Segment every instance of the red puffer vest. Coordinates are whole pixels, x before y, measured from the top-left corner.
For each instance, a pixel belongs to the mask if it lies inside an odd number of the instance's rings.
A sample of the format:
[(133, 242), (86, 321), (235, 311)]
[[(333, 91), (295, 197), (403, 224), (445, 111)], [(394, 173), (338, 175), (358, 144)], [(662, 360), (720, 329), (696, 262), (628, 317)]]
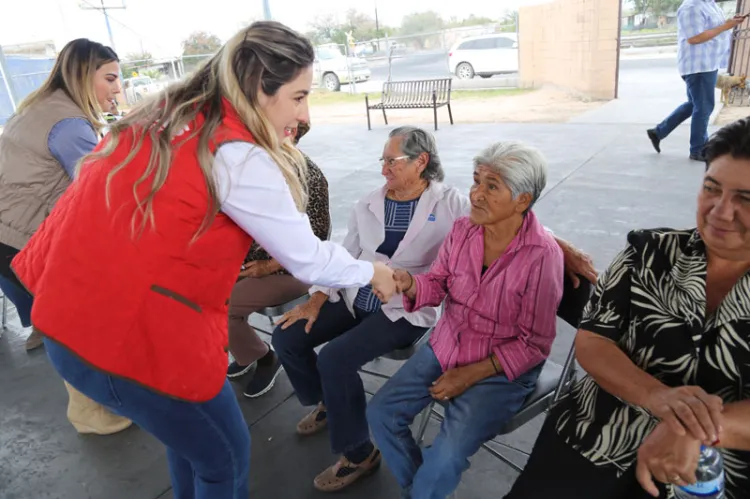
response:
[[(136, 205), (133, 188), (145, 170), (152, 147), (148, 138), (130, 163), (111, 178), (107, 207), (105, 188), (109, 172), (128, 155), (134, 142), (133, 131), (122, 132), (118, 146), (109, 157), (90, 161), (82, 169), (79, 177), (59, 200), (49, 217), (12, 263), (13, 269), (35, 298), (31, 322), (44, 335), (64, 345), (95, 368), (132, 381), (166, 395), (193, 402), (204, 402), (218, 395), (225, 380), (227, 361), (228, 298), (253, 239), (221, 212), (199, 236), (195, 237), (209, 209), (209, 192), (197, 158), (198, 137), (190, 134), (203, 125), (202, 115), (173, 144), (171, 168), (166, 181), (153, 200), (155, 227), (133, 234), (131, 221)], [(232, 141), (255, 142), (233, 108), (225, 101), (223, 120), (211, 142), (213, 152), (223, 143)], [(136, 188), (143, 199), (152, 181), (151, 177)]]

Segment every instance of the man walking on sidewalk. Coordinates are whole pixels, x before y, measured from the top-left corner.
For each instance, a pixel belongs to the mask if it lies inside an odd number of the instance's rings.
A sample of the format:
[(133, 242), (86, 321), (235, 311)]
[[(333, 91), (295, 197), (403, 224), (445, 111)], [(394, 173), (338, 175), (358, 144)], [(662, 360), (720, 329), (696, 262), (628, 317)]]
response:
[(674, 129), (692, 115), (690, 141), (690, 159), (702, 162), (704, 145), (708, 139), (708, 123), (715, 104), (715, 89), (719, 68), (727, 65), (731, 34), (728, 32), (743, 22), (746, 16), (738, 16), (726, 21), (724, 14), (714, 0), (684, 0), (677, 12), (678, 36), (678, 70), (686, 83), (688, 100), (673, 111), (667, 118), (654, 128), (646, 131), (656, 152), (660, 152), (660, 141), (666, 138)]

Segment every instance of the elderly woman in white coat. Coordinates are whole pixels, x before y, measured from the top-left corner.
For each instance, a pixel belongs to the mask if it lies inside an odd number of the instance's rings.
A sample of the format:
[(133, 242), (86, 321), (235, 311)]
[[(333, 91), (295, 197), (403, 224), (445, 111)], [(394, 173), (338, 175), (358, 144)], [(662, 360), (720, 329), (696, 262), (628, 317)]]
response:
[[(387, 353), (411, 344), (438, 322), (439, 308), (426, 307), (416, 312), (405, 312), (400, 296), (382, 304), (369, 287), (341, 290), (312, 287), (310, 299), (284, 316), (271, 341), (302, 405), (317, 407), (297, 424), (297, 433), (308, 436), (329, 426), (332, 451), (341, 458), (314, 479), (314, 486), (321, 491), (338, 491), (375, 470), (381, 462), (380, 454), (370, 440), (367, 420), (365, 391), (358, 370), (365, 364)], [(387, 183), (363, 198), (354, 207), (343, 246), (356, 258), (372, 262), (379, 261), (415, 274), (426, 272), (436, 258), (441, 244), (457, 219), (470, 213), (470, 201), (455, 188), (442, 183), (444, 175), (434, 138), (430, 133), (416, 127), (406, 126), (393, 129), (381, 156), (382, 173)], [(593, 272), (589, 258), (563, 242), (563, 248), (577, 272)], [(318, 355), (314, 348), (327, 343)]]

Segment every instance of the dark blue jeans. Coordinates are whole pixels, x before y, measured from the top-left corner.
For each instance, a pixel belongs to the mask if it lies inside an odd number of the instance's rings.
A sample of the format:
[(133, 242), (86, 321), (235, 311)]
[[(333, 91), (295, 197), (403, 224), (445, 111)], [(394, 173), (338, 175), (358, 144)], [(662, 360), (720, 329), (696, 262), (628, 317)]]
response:
[(535, 387), (542, 365), (536, 367), (512, 381), (503, 375), (486, 378), (446, 404), (445, 417), (438, 434), (431, 445), (423, 450), (417, 444), (409, 428), (416, 416), (433, 401), (428, 389), (444, 372), (430, 345), (425, 345), (376, 393), (367, 410), (367, 416), (375, 442), (379, 447), (388, 466), (410, 499), (445, 499), (457, 488), (462, 474), (470, 465), (468, 458), (475, 454), (483, 443), (494, 437), (511, 417), (518, 412), (527, 396)]
[(27, 327), (31, 326), (31, 310), (33, 302), (33, 298), (28, 292), (13, 281), (0, 274), (0, 289), (7, 298), (12, 302), (16, 309), (21, 323), (23, 327)]
[[(409, 345), (426, 332), (426, 328), (416, 327), (403, 319), (393, 322), (380, 311), (371, 314), (361, 313), (355, 317), (350, 313), (343, 300), (336, 303), (325, 302), (309, 334), (305, 332), (305, 322), (299, 321), (284, 331), (277, 327), (273, 334), (272, 343), (280, 359), (302, 405), (309, 406), (324, 402), (326, 408), (332, 451), (336, 454), (349, 452), (369, 442), (369, 430), (365, 413), (367, 404), (363, 385), (358, 370), (365, 364), (389, 352)], [(317, 355), (314, 349), (327, 341), (326, 345)]]
[(660, 139), (664, 139), (678, 126), (686, 120), (691, 117), (690, 154), (700, 156), (708, 139), (708, 124), (715, 105), (715, 86), (717, 82), (718, 71), (686, 75), (682, 77), (686, 83), (688, 100), (677, 108), (663, 121), (656, 128), (656, 133)]
[(250, 435), (237, 402), (236, 397), (227, 380), (222, 390), (214, 399), (204, 403), (190, 403), (167, 397), (128, 381), (107, 374), (89, 367), (66, 348), (51, 340), (45, 340), (47, 354), (58, 373), (76, 389), (117, 414), (127, 417), (166, 445), (174, 498), (179, 499), (247, 499), (249, 494), (248, 482), (250, 451)]

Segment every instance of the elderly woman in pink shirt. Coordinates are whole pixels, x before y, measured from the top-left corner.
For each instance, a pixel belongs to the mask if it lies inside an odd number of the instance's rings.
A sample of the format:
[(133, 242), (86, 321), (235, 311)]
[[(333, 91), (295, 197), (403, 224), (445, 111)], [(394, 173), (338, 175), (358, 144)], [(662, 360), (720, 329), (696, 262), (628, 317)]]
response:
[[(376, 442), (407, 497), (413, 499), (441, 499), (450, 495), (458, 485), (462, 474), (469, 466), (469, 459), (483, 443), (493, 437), (520, 408), (527, 395), (533, 390), (556, 334), (556, 311), (562, 296), (564, 267), (562, 251), (551, 234), (546, 231), (531, 209), (546, 185), (546, 163), (537, 150), (516, 142), (501, 142), (484, 149), (474, 160), (474, 183), (470, 192), (471, 214), (455, 222), (428, 273), (414, 276), (399, 270), (395, 276), (402, 290), (405, 309), (411, 311), (444, 303), (445, 311), (431, 335), (430, 343), (419, 350), (377, 393), (369, 405), (367, 416)], [(434, 399), (446, 405), (445, 420), (432, 445), (423, 452), (412, 437), (409, 424)]]

